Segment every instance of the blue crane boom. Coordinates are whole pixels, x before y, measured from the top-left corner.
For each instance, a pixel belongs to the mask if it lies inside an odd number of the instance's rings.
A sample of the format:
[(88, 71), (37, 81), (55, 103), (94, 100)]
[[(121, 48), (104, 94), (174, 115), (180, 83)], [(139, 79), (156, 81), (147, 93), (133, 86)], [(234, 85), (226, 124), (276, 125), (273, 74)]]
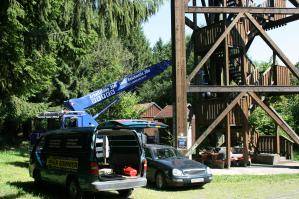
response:
[(102, 88), (79, 98), (72, 99), (65, 101), (64, 105), (68, 108), (73, 111), (83, 111), (97, 104), (102, 102), (107, 99), (124, 91), (132, 90), (136, 86), (142, 84), (143, 82), (156, 76), (163, 72), (167, 67), (171, 65), (171, 62), (166, 60), (161, 62), (139, 71), (133, 74), (128, 75), (120, 81), (115, 81), (115, 82), (105, 86)]
[(66, 119), (73, 117), (77, 118), (76, 122), (78, 127), (91, 126), (99, 126), (95, 119), (107, 109), (118, 101), (118, 99), (113, 100), (110, 104), (94, 116), (92, 116), (86, 112), (87, 109), (92, 107), (102, 102), (111, 97), (119, 94), (125, 91), (128, 91), (133, 89), (137, 86), (141, 84), (145, 81), (150, 79), (160, 74), (165, 70), (171, 65), (171, 61), (165, 60), (161, 62), (144, 69), (132, 74), (125, 76), (123, 79), (107, 85), (100, 89), (79, 98), (70, 99), (64, 102), (64, 105), (71, 111), (64, 114), (62, 123), (64, 128), (68, 126)]

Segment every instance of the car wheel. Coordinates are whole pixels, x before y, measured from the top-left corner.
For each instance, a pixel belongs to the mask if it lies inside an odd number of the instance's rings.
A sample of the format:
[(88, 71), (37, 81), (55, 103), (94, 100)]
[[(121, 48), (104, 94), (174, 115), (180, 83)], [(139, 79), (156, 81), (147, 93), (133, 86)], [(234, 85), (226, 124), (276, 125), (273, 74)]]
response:
[(67, 185), (67, 193), (69, 198), (74, 199), (81, 199), (82, 197), (82, 193), (79, 185), (77, 180), (75, 179), (71, 179)]
[(127, 198), (132, 194), (133, 190), (134, 189), (126, 189), (124, 190), (118, 190), (119, 194), (121, 197), (121, 198), (125, 198), (126, 199)]
[(166, 184), (165, 179), (165, 175), (161, 172), (159, 172), (156, 176), (155, 182), (156, 186), (157, 189), (161, 189), (165, 188), (166, 185), (165, 182)]

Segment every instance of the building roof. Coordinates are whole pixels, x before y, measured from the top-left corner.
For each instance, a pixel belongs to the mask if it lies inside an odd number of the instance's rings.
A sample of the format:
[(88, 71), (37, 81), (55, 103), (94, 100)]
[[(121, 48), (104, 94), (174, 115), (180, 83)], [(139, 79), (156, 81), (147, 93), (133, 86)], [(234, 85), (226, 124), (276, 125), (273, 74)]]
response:
[(173, 106), (171, 105), (167, 105), (155, 116), (155, 119), (172, 118), (173, 116)]
[(152, 102), (148, 103), (138, 104), (134, 107), (142, 113), (139, 114), (143, 117), (148, 118), (148, 117), (153, 118), (155, 117), (157, 113), (159, 113), (162, 109), (161, 107), (154, 102)]
[(150, 102), (148, 103), (144, 103), (138, 104), (137, 103), (136, 108), (139, 108), (145, 110), (149, 109), (151, 106), (155, 106), (161, 110), (162, 110), (162, 108), (154, 102)]
[[(155, 117), (155, 119), (162, 119), (169, 118), (173, 118), (173, 106), (171, 105), (166, 105)], [(187, 108), (187, 113), (189, 113), (189, 109)], [(192, 104), (187, 104), (188, 107)]]

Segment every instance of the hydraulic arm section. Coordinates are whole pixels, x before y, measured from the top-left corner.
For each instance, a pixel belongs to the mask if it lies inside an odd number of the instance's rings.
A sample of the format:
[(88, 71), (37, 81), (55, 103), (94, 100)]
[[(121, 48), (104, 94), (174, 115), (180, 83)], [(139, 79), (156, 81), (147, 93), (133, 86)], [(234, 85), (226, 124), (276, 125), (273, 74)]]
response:
[(111, 97), (119, 94), (122, 92), (131, 90), (145, 81), (150, 79), (158, 75), (164, 71), (167, 67), (171, 65), (171, 61), (163, 61), (137, 72), (133, 74), (128, 75), (121, 80), (107, 85), (100, 89), (84, 96), (79, 98), (70, 99), (64, 102), (64, 105), (71, 111), (63, 115), (62, 127), (64, 128), (72, 126), (74, 127), (99, 126), (95, 119), (107, 109), (118, 101), (118, 99), (113, 100), (109, 105), (94, 116), (92, 116), (86, 112), (87, 109), (92, 107), (102, 102)]

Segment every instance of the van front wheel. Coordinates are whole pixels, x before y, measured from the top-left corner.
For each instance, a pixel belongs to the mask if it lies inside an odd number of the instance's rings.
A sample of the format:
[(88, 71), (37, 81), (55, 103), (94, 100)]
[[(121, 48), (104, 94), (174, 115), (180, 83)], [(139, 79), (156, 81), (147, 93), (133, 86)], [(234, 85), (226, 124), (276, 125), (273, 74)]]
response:
[(82, 193), (79, 185), (77, 180), (73, 179), (71, 179), (67, 185), (67, 193), (69, 197), (69, 198), (74, 199), (81, 199), (82, 197)]
[(118, 190), (119, 194), (121, 197), (122, 198), (127, 198), (132, 194), (133, 190), (134, 189), (126, 189), (124, 190)]
[(40, 171), (37, 169), (35, 169), (33, 173), (34, 183), (36, 186), (41, 186), (42, 183)]

